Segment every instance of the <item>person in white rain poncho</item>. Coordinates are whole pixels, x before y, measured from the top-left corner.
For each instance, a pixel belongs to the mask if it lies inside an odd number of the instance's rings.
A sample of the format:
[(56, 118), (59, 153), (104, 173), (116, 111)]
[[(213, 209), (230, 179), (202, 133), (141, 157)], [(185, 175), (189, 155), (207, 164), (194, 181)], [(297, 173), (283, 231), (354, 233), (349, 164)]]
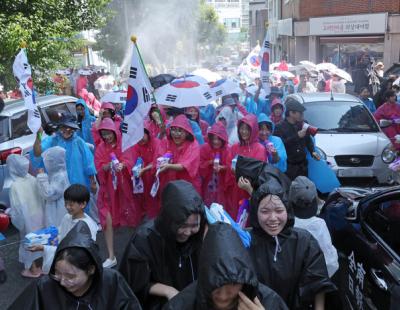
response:
[(293, 208), (295, 216), (295, 222), (294, 227), (305, 229), (312, 234), (317, 241), (324, 255), (325, 260), (329, 277), (332, 277), (339, 268), (337, 250), (333, 245), (329, 231), (325, 222), (322, 218), (317, 217), (318, 205), (318, 200), (317, 191), (314, 183), (305, 176), (299, 176), (292, 182), (289, 193), (289, 201)]
[(228, 134), (228, 140), (230, 145), (232, 145), (238, 142), (239, 142), (239, 140), (237, 130), (237, 122), (235, 118), (234, 114), (230, 106), (225, 106), (218, 115), (216, 119), (218, 120), (216, 121), (221, 121), (226, 129)]
[[(13, 224), (19, 231), (21, 241), (29, 233), (44, 227), (44, 222), (43, 201), (40, 195), (37, 183), (36, 178), (28, 173), (29, 167), (29, 160), (20, 155), (13, 154), (7, 157), (6, 163), (13, 181), (9, 194), (11, 207), (9, 212)], [(21, 274), (25, 277), (39, 277), (41, 274), (41, 268), (36, 265), (35, 260), (42, 256), (40, 253), (32, 253), (26, 250), (22, 242), (19, 248), (19, 261), (24, 264), (24, 269)]]
[(64, 205), (64, 199), (63, 195), (65, 190), (69, 185), (68, 175), (66, 169), (66, 162), (65, 157), (66, 151), (62, 147), (57, 146), (47, 149), (42, 155), (47, 174), (41, 169), (40, 173), (37, 176), (37, 180), (41, 196), (42, 196), (45, 201), (45, 222), (46, 226), (54, 226), (58, 227), (67, 211)]

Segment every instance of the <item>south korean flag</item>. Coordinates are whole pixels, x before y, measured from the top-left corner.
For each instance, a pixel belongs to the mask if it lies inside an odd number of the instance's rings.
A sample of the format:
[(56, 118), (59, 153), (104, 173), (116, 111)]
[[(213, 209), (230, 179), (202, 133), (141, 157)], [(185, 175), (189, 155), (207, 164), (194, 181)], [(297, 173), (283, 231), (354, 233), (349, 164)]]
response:
[(143, 138), (144, 132), (144, 121), (151, 107), (153, 95), (152, 94), (152, 88), (148, 77), (142, 63), (136, 42), (135, 44), (134, 42), (128, 85), (127, 97), (124, 114), (124, 121), (121, 126), (122, 134), (122, 150), (124, 151), (139, 142)]
[(270, 61), (271, 50), (270, 37), (269, 30), (267, 29), (266, 35), (262, 46), (260, 52), (261, 65), (260, 72), (260, 81), (261, 79), (263, 89), (264, 89), (267, 96), (271, 94), (270, 75), (269, 69)]
[(41, 126), (41, 119), (39, 111), (36, 105), (32, 78), (31, 75), (31, 67), (29, 63), (27, 58), (25, 49), (23, 47), (16, 57), (13, 66), (13, 73), (16, 80), (19, 85), (20, 91), (24, 100), (25, 106), (28, 110), (28, 117), (27, 124), (30, 130), (34, 133), (38, 131)]

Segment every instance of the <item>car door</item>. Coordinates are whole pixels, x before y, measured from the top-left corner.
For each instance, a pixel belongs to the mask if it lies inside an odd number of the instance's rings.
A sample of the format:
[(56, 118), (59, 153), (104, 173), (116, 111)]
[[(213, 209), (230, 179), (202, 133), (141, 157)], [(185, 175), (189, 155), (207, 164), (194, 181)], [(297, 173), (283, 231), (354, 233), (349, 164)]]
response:
[(346, 275), (343, 282), (348, 304), (354, 309), (398, 309), (399, 304), (400, 274), (400, 196), (400, 191), (395, 191), (379, 196), (379, 195), (370, 200), (366, 200), (360, 205), (359, 210), (360, 225), (358, 227), (357, 231), (353, 236), (349, 236), (353, 245), (347, 249), (345, 262)]

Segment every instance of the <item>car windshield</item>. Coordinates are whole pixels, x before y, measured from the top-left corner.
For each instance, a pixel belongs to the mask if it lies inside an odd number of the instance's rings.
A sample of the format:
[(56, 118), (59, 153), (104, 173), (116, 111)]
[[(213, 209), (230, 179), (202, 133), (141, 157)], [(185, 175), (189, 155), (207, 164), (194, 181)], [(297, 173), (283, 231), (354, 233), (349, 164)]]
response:
[(306, 103), (305, 105), (306, 109), (304, 117), (310, 124), (318, 128), (320, 133), (327, 132), (378, 132), (379, 128), (373, 118), (364, 105), (354, 102), (326, 101), (324, 102), (320, 102)]
[(9, 140), (9, 118), (5, 116), (0, 116), (0, 143), (4, 142)]

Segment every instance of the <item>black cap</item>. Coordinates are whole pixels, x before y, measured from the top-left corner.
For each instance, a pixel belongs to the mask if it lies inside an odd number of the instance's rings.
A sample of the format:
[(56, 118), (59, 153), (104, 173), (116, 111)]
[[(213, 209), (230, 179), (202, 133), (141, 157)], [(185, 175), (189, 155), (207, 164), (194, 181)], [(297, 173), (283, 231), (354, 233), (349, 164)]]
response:
[(285, 107), (286, 111), (304, 112), (306, 110), (304, 106), (295, 100), (294, 100), (290, 98), (285, 102)]
[(75, 129), (79, 129), (79, 127), (77, 123), (77, 120), (73, 115), (69, 114), (66, 114), (62, 115), (60, 122), (59, 120), (59, 125)]

